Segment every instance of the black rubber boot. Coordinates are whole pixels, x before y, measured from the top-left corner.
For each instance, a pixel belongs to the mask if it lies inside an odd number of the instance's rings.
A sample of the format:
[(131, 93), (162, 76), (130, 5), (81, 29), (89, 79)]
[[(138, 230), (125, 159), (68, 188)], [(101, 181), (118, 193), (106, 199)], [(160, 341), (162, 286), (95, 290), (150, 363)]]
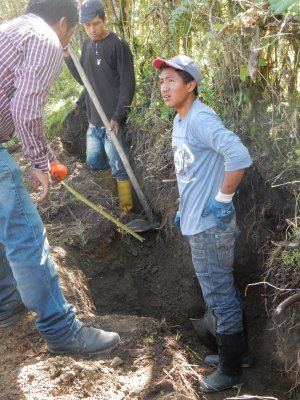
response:
[(244, 347), (244, 333), (242, 332), (232, 334), (216, 334), (219, 356), (219, 364), (217, 370), (205, 378), (200, 384), (200, 389), (204, 392), (218, 392), (235, 386), (239, 386), (243, 384), (242, 371), (241, 367)]
[(244, 339), (244, 343), (242, 361), (242, 368), (247, 368), (251, 367), (254, 363), (254, 357), (249, 350), (249, 346), (248, 327), (247, 319), (244, 311), (243, 313), (243, 323)]
[[(243, 319), (244, 339), (244, 347), (242, 361), (242, 368), (248, 368), (253, 366), (254, 362), (254, 358), (252, 354), (250, 353), (248, 345), (248, 326), (247, 319), (245, 313), (243, 313)], [(219, 362), (219, 355), (217, 354), (213, 354), (205, 357), (204, 362), (206, 365), (213, 366), (218, 366)]]

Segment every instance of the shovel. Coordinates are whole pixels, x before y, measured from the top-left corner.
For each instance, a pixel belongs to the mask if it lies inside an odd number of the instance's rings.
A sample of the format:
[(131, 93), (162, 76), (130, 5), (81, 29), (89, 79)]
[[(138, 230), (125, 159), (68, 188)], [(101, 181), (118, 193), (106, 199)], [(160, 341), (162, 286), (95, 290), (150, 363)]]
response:
[(94, 104), (96, 109), (100, 116), (103, 122), (105, 127), (111, 138), (113, 143), (116, 148), (135, 191), (146, 214), (147, 220), (141, 219), (136, 219), (126, 224), (129, 228), (136, 232), (141, 232), (149, 230), (158, 228), (159, 224), (155, 220), (149, 205), (139, 185), (132, 169), (130, 165), (127, 157), (114, 132), (110, 130), (110, 126), (109, 122), (97, 97), (79, 61), (76, 56), (74, 50), (69, 43), (68, 48), (69, 53), (80, 76), (82, 81), (92, 100)]
[(210, 309), (207, 309), (203, 317), (199, 319), (190, 319), (200, 341), (204, 345), (209, 349), (216, 353), (218, 352), (218, 348), (216, 338), (216, 318)]

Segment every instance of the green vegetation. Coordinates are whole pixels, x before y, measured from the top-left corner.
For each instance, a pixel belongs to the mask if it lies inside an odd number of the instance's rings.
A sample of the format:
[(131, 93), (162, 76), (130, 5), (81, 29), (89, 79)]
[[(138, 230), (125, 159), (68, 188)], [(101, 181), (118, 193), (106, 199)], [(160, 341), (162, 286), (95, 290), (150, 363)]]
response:
[(287, 251), (289, 250), (284, 250), (281, 254), (281, 258), (282, 262), (285, 267), (291, 267), (295, 270), (296, 270), (300, 271), (300, 252), (299, 250), (295, 250)]
[[(300, 26), (300, 7), (299, 0), (272, 0), (268, 1), (256, 0), (239, 1), (219, 0), (169, 0), (162, 2), (158, 0), (150, 2), (143, 0), (132, 2), (128, 0), (117, 3), (105, 1), (108, 17), (108, 27), (123, 36), (130, 45), (134, 56), (137, 83), (135, 99), (131, 111), (131, 120), (133, 124), (147, 129), (147, 135), (151, 134), (151, 128), (156, 129), (159, 121), (165, 126), (162, 134), (168, 134), (175, 112), (168, 109), (161, 100), (157, 75), (152, 66), (153, 59), (159, 56), (168, 58), (180, 53), (185, 53), (195, 58), (201, 68), (203, 78), (200, 90), (200, 98), (219, 113), (227, 126), (239, 134), (250, 149), (253, 157), (267, 156), (274, 171), (274, 179), (271, 183), (281, 183), (300, 179), (289, 172), (299, 166), (300, 142), (299, 134), (300, 84), (299, 78), (300, 44), (299, 34)], [(46, 108), (45, 121), (47, 136), (52, 138), (61, 132), (63, 121), (77, 99), (81, 89), (65, 68), (52, 89)], [(27, 0), (9, 0), (0, 4), (1, 20), (3, 21), (21, 14), (26, 6)], [(81, 27), (73, 39), (73, 46), (78, 53), (83, 35)]]
[(49, 95), (45, 109), (45, 124), (46, 134), (49, 140), (60, 134), (62, 130), (63, 123), (65, 119), (74, 106), (74, 105), (82, 90), (82, 87), (73, 79), (66, 66), (64, 66), (59, 78), (55, 81), (54, 86)]
[(283, 13), (289, 11), (297, 12), (298, 13), (300, 12), (300, 8), (299, 1), (295, 0), (270, 0), (270, 9), (276, 13)]

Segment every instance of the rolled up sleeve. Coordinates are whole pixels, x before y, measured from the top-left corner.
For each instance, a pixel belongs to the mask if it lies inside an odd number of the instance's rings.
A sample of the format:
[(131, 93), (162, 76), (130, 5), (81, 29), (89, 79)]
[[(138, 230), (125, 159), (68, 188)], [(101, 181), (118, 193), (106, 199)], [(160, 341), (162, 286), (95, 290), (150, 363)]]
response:
[(46, 172), (49, 170), (49, 164), (54, 157), (52, 152), (44, 136), (43, 117), (44, 107), (49, 90), (52, 83), (59, 73), (63, 62), (62, 50), (58, 44), (46, 38), (43, 40), (34, 36), (28, 38), (20, 50), (23, 54), (24, 59), (19, 69), (17, 69), (15, 78), (15, 91), (11, 103), (11, 110), (15, 128), (18, 135), (21, 141), (24, 154), (31, 162), (34, 167)]

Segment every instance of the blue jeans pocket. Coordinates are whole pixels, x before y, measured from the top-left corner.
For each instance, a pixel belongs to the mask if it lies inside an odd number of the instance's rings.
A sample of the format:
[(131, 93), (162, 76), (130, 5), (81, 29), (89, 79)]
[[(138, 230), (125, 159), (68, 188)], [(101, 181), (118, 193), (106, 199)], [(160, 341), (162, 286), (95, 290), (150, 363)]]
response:
[(235, 220), (227, 225), (225, 232), (216, 226), (196, 235), (188, 236), (189, 244), (190, 244), (195, 272), (202, 290), (203, 297), (208, 308), (212, 309), (218, 320), (217, 332), (222, 333), (224, 332), (229, 333), (241, 332), (242, 328), (242, 308), (234, 283), (232, 270), (234, 257), (234, 250), (236, 231)]
[(205, 234), (201, 233), (199, 234), (193, 235), (189, 237), (189, 242), (192, 254), (193, 262), (195, 271), (198, 278), (198, 279), (202, 276), (208, 276), (209, 274), (207, 262), (207, 245), (206, 238)]
[(228, 267), (232, 268), (232, 265), (234, 257), (235, 234), (234, 230), (233, 232), (216, 233), (215, 235), (215, 239), (217, 255), (220, 267)]

